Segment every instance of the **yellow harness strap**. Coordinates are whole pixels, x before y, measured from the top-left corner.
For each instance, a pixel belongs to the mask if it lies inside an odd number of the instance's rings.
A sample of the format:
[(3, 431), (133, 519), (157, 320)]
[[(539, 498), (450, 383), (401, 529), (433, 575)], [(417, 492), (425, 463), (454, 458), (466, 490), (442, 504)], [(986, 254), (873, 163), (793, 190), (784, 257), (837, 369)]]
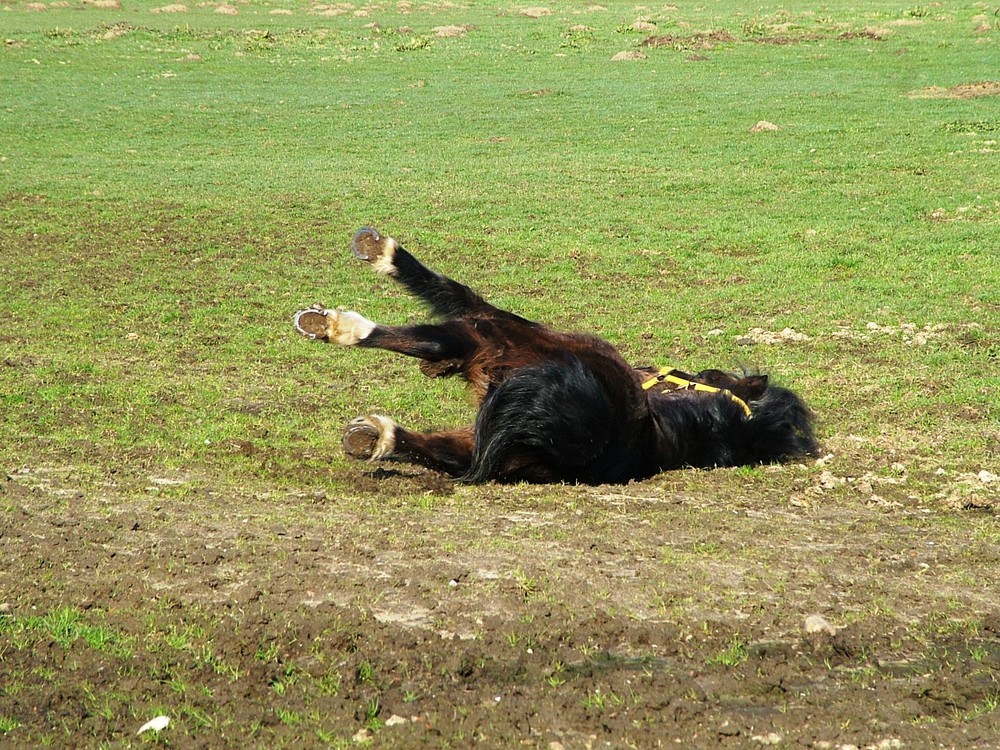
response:
[(686, 373), (670, 367), (662, 367), (657, 374), (642, 383), (642, 389), (647, 390), (660, 383), (667, 383), (676, 387), (671, 390), (691, 390), (699, 392), (723, 394), (735, 403), (740, 406), (748, 418), (752, 417), (752, 412), (747, 403), (728, 390), (693, 381)]

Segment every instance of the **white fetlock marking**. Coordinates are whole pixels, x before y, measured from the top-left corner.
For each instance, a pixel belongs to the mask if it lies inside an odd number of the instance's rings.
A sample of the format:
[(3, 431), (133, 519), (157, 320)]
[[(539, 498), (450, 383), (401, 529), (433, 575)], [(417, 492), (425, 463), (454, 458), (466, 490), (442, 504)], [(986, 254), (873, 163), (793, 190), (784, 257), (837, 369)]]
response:
[(370, 460), (375, 461), (392, 454), (395, 448), (395, 435), (396, 425), (390, 418), (379, 415), (371, 415), (367, 418), (377, 425), (379, 429), (379, 437), (373, 450)]
[(394, 275), (396, 271), (394, 260), (395, 253), (399, 246), (394, 239), (388, 237), (384, 239), (384, 248), (382, 254), (372, 263), (372, 267), (375, 272), (385, 275)]
[(328, 324), (328, 331), (329, 339), (342, 346), (352, 346), (367, 337), (376, 327), (375, 323), (352, 311), (337, 311), (329, 310), (325, 313), (329, 319)]

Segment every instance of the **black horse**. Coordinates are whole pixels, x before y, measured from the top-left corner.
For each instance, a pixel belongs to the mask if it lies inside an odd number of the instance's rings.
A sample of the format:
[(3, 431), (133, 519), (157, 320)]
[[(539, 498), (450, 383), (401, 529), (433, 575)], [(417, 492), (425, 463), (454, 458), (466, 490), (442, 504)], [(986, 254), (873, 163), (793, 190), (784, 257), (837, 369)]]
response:
[(310, 338), (343, 345), (385, 349), (418, 358), (423, 373), (434, 378), (460, 374), (472, 388), (480, 405), (475, 425), (451, 431), (424, 433), (409, 430), (380, 415), (357, 417), (346, 426), (343, 441), (346, 454), (359, 459), (399, 459), (439, 470), (466, 481), (623, 483), (679, 467), (721, 467), (778, 462), (817, 454), (810, 410), (794, 392), (769, 384), (766, 375), (735, 376), (712, 368), (690, 376), (675, 370), (629, 366), (611, 344), (593, 335), (561, 333), (493, 306), (467, 287), (426, 268), (398, 242), (365, 227), (354, 236), (351, 252), (381, 274), (389, 275), (430, 306), (439, 323), (396, 327), (379, 325), (354, 312), (311, 307), (294, 315), (295, 330)]

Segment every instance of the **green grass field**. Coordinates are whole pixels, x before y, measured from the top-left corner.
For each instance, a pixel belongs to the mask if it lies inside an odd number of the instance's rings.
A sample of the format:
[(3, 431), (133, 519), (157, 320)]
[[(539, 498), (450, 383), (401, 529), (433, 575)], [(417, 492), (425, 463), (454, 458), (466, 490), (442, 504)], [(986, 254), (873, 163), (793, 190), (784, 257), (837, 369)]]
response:
[[(638, 488), (649, 496), (714, 496), (720, 504), (759, 496), (783, 503), (809, 485), (850, 514), (879, 506), (922, 510), (927, 523), (993, 545), (982, 515), (1000, 505), (1000, 361), (1000, 51), (1000, 20), (985, 2), (741, 4), (719, 0), (689, 5), (550, 3), (544, 11), (515, 4), (428, 2), (318, 4), (264, 0), (171, 8), (151, 1), (35, 3), (3, 1), (0, 16), (0, 469), (50, 497), (45, 512), (104, 516), (149, 495), (150, 478), (182, 477), (182, 484), (154, 484), (155, 501), (197, 530), (226, 516), (231, 497), (288, 498), (318, 493), (370, 532), (402, 502), (488, 515), (490, 503), (589, 503), (591, 496), (574, 488), (462, 488), (448, 500), (429, 500), (421, 483), (386, 482), (341, 455), (340, 430), (351, 417), (374, 411), (425, 429), (469, 423), (474, 413), (458, 382), (428, 381), (399, 357), (308, 344), (289, 325), (293, 311), (319, 300), (389, 323), (421, 320), (421, 307), (351, 258), (347, 245), (356, 228), (370, 224), (397, 238), (430, 266), (477, 288), (494, 303), (561, 328), (601, 333), (637, 364), (762, 369), (802, 394), (814, 409), (829, 462), (797, 471), (681, 472)], [(79, 580), (55, 571), (40, 594), (31, 572), (0, 583), (5, 655), (36, 647), (49, 617), (77, 615)], [(345, 741), (380, 712), (368, 688), (375, 707), (350, 730), (313, 718), (281, 719), (286, 735), (253, 734), (262, 742)], [(182, 626), (166, 610), (129, 608), (130, 653)], [(64, 728), (41, 729), (0, 699), (0, 739), (62, 744)], [(85, 634), (115, 619), (115, 604), (93, 593)], [(253, 516), (264, 525), (289, 522), (302, 507), (275, 502)], [(185, 720), (190, 731), (235, 732), (192, 706)], [(89, 724), (90, 742), (130, 742), (131, 717), (122, 731)], [(29, 549), (32, 537), (1, 529), (0, 543)], [(109, 697), (120, 720), (132, 700), (96, 683)], [(33, 505), (0, 494), (1, 516)], [(956, 595), (956, 611), (973, 618), (979, 606)], [(62, 471), (59, 487), (37, 478)]]
[[(345, 260), (344, 247), (354, 228), (369, 222), (391, 232), (435, 264), (525, 314), (565, 327), (601, 331), (637, 361), (761, 366), (808, 390), (828, 433), (913, 429), (932, 445), (963, 444), (962, 461), (996, 448), (995, 365), (1000, 264), (994, 262), (999, 219), (996, 98), (928, 98), (920, 92), (988, 80), (997, 60), (972, 7), (939, 10), (902, 5), (861, 13), (850, 4), (794, 13), (774, 7), (743, 16), (725, 4), (643, 13), (628, 5), (593, 11), (570, 4), (536, 20), (511, 7), (382, 6), (327, 17), (302, 4), (247, 5), (234, 17), (210, 12), (156, 13), (149, 3), (114, 10), (74, 5), (29, 13), (21, 3), (5, 6), (2, 195), (6, 289), (3, 334), (14, 361), (5, 373), (4, 442), (10, 450), (62, 456), (82, 443), (125, 450), (150, 443), (164, 460), (221, 462), (211, 445), (262, 426), (217, 409), (224, 395), (279, 405), (308, 394), (330, 406), (320, 416), (281, 406), (265, 425), (279, 445), (375, 404), (352, 388), (354, 370), (386, 367), (384, 360), (305, 351), (286, 324), (291, 311), (310, 300), (356, 307), (387, 322), (420, 313)], [(387, 373), (391, 387), (376, 400), (407, 418), (454, 421), (436, 395)], [(870, 346), (831, 338), (839, 330), (866, 335), (868, 323), (949, 327), (951, 345), (903, 346), (900, 336), (875, 336)], [(784, 350), (740, 348), (734, 338), (752, 328), (800, 330), (814, 342)], [(679, 37), (673, 45), (646, 49), (646, 60), (609, 61), (652, 35)], [(702, 30), (724, 30), (734, 37), (690, 58)], [(437, 37), (434, 27), (475, 25), (461, 37)], [(640, 16), (656, 23), (655, 34), (630, 30)], [(975, 411), (978, 428), (941, 405)], [(747, 132), (760, 119), (778, 125), (776, 132)]]

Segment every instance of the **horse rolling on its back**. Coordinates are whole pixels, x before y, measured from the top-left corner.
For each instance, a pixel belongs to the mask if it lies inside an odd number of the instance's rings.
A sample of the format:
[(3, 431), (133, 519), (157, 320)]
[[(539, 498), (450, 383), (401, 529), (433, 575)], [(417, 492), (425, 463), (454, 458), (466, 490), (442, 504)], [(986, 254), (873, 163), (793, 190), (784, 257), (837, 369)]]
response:
[(610, 343), (593, 335), (562, 333), (493, 306), (466, 286), (426, 268), (399, 243), (365, 227), (354, 238), (351, 252), (378, 272), (392, 277), (429, 306), (441, 323), (385, 327), (357, 313), (313, 307), (295, 314), (295, 330), (310, 338), (341, 345), (385, 349), (420, 359), (420, 369), (430, 377), (461, 375), (474, 391), (479, 407), (475, 425), (455, 430), (423, 433), (404, 428), (383, 415), (357, 417), (346, 426), (343, 441), (346, 454), (359, 459), (397, 459), (440, 470), (465, 481), (623, 483), (679, 467), (721, 467), (778, 462), (817, 453), (810, 411), (798, 396), (758, 375), (739, 377), (712, 368), (691, 376), (674, 371), (630, 367)]

